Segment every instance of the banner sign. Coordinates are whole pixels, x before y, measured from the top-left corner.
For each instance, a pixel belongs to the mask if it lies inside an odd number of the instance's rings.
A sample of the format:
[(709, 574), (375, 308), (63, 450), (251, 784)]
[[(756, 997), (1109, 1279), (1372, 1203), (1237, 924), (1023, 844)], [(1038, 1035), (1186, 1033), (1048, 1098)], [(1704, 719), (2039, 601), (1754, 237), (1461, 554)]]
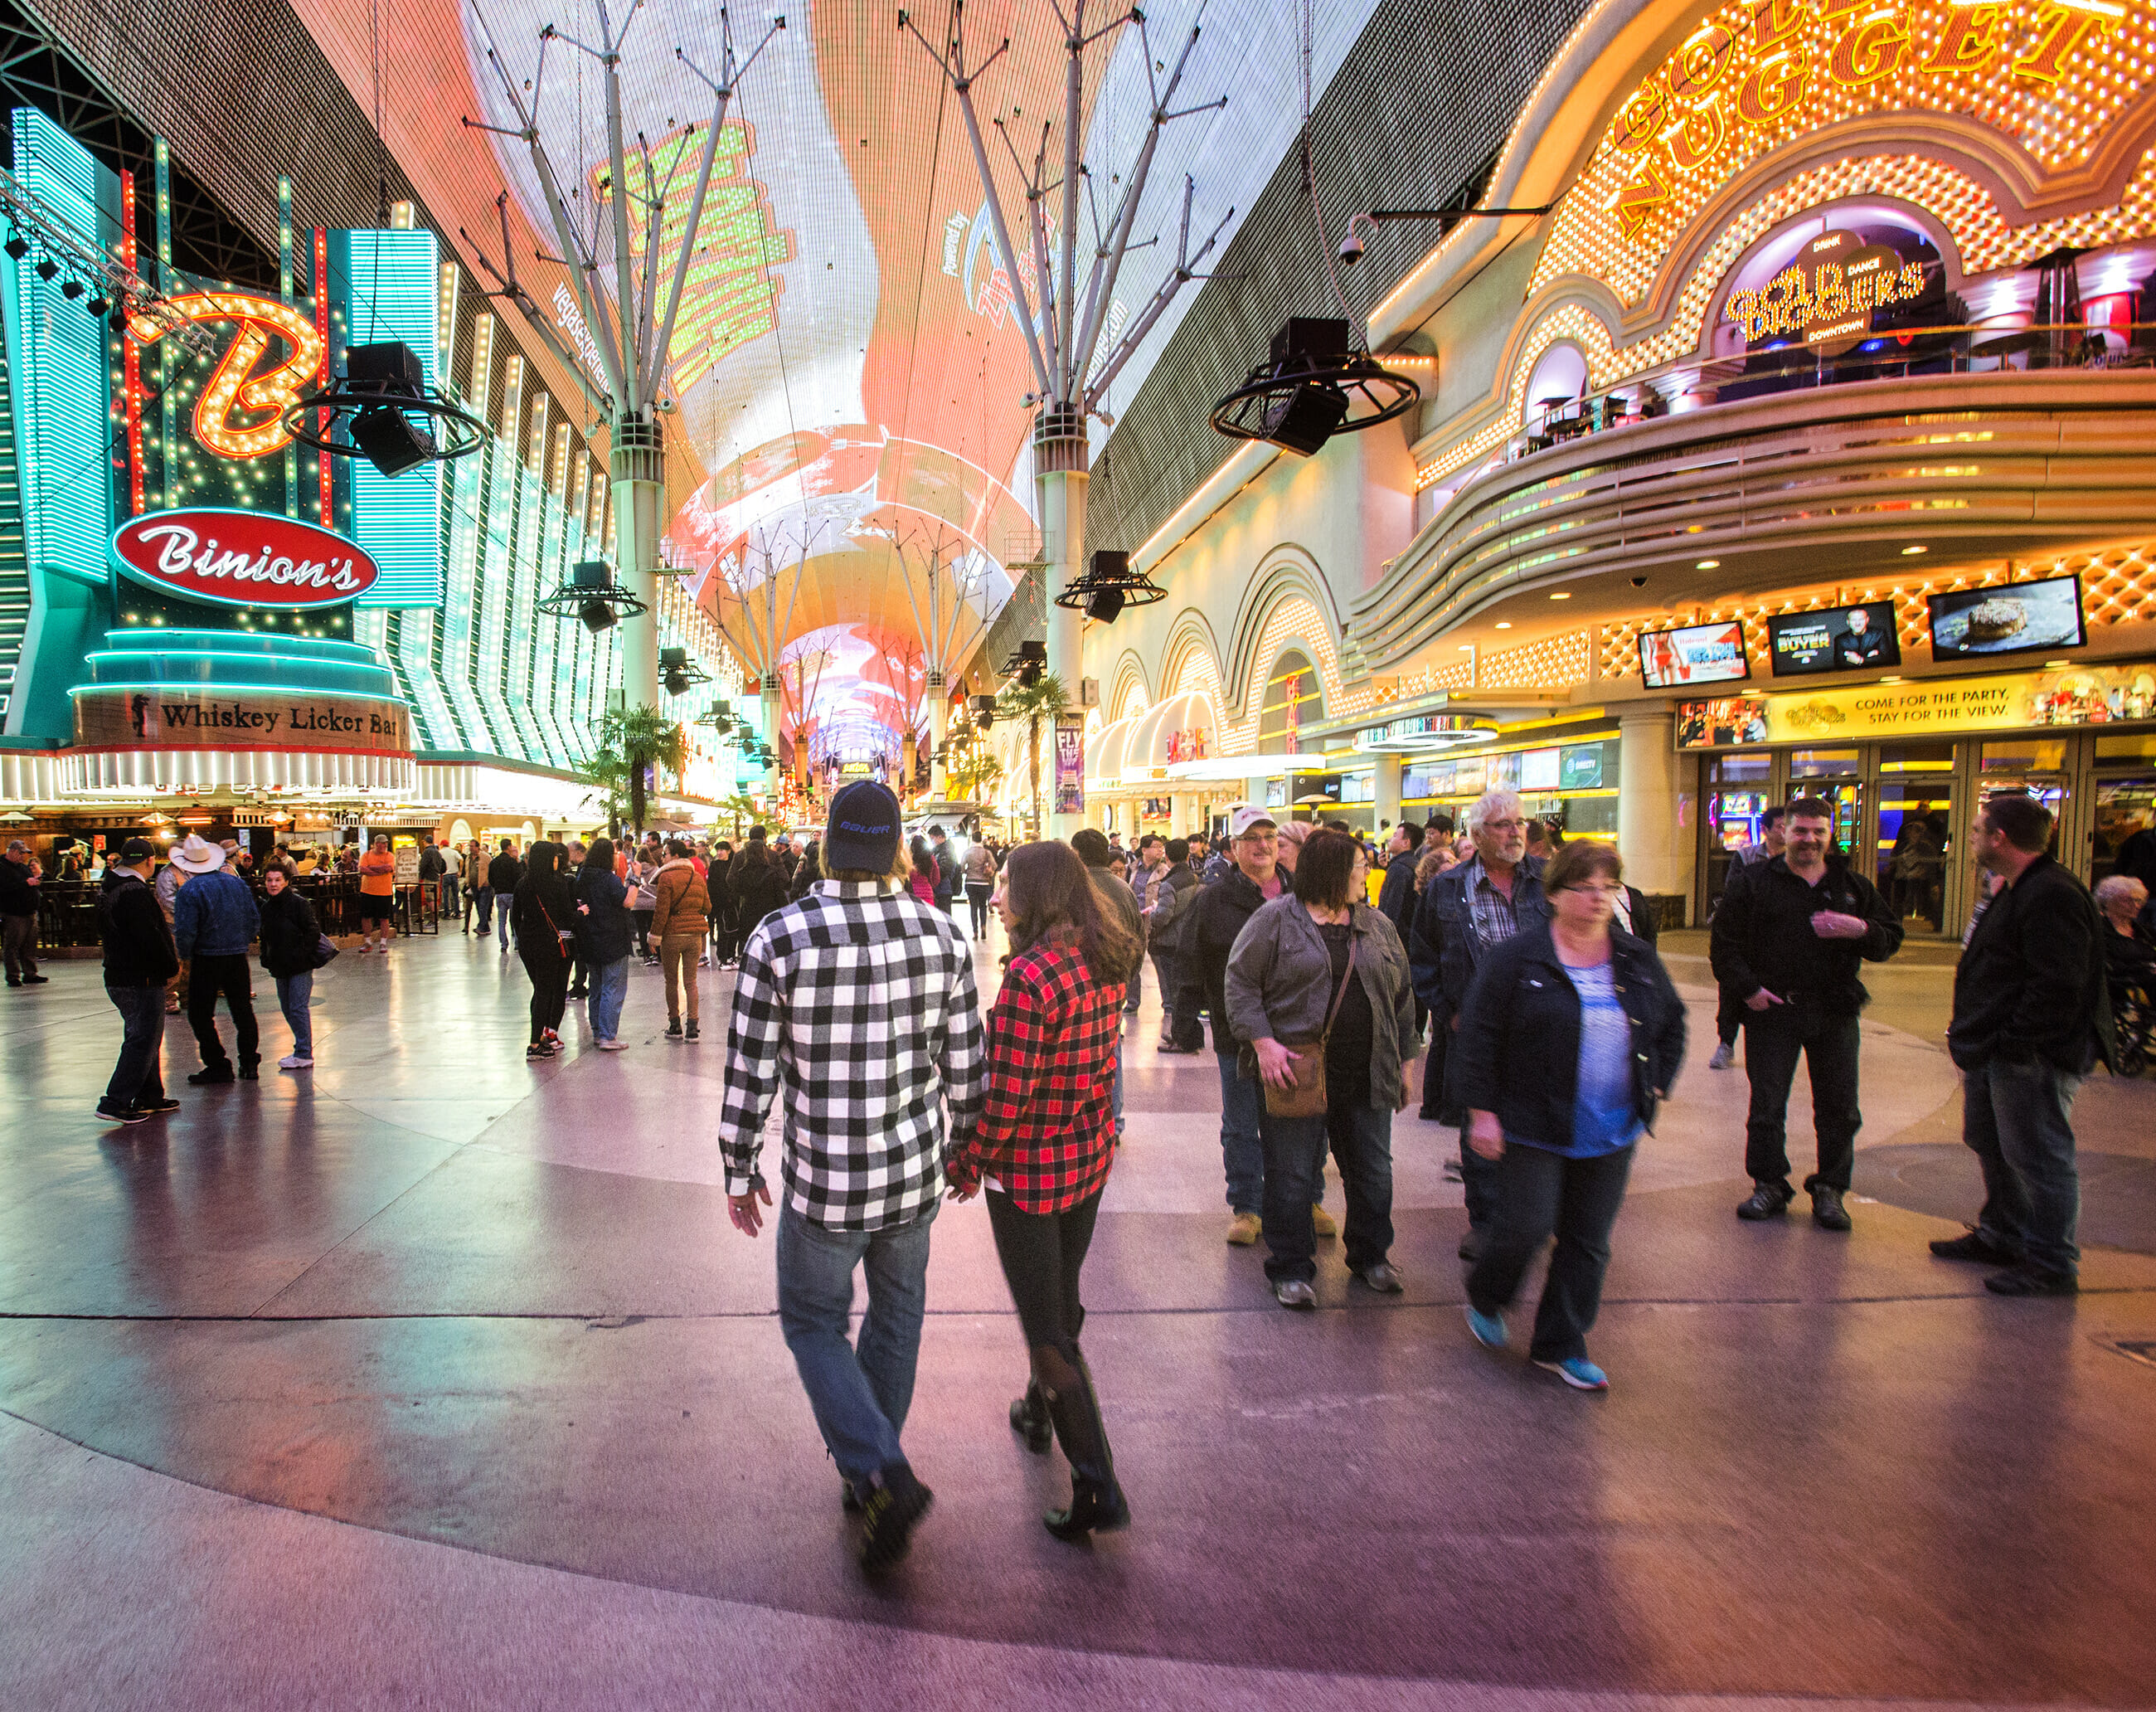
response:
[(412, 720), (408, 705), (394, 699), (258, 689), (222, 691), (197, 686), (88, 686), (73, 693), (74, 747), (107, 749), (260, 749), (409, 754), (413, 749)]
[(318, 527), (268, 512), (205, 509), (166, 511), (130, 519), (115, 532), (109, 548), (114, 565), (124, 576), (161, 592), (213, 605), (300, 610), (349, 604), (374, 584), (378, 573), (375, 561), (353, 542)]
[(1680, 702), (1676, 722), (1679, 749), (1719, 748), (1773, 743), (1817, 743), (2088, 725), (2156, 719), (2156, 667), (2144, 663), (2118, 667), (2087, 664), (2028, 674), (1826, 689), (1797, 694), (1727, 697)]
[(1053, 812), (1060, 815), (1083, 814), (1085, 807), (1083, 781), (1085, 745), (1083, 715), (1066, 714), (1057, 717), (1055, 730), (1055, 767)]

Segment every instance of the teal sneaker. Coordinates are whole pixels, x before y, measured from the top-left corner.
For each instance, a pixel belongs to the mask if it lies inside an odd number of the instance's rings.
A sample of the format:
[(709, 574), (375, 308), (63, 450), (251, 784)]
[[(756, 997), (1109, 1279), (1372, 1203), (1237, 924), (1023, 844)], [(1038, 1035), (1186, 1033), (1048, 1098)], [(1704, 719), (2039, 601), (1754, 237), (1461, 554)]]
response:
[(1484, 1315), (1471, 1304), (1466, 1308), (1466, 1319), (1471, 1334), (1483, 1347), (1496, 1350), (1506, 1347), (1508, 1335), (1507, 1325), (1502, 1314)]
[(1575, 1389), (1589, 1391), (1603, 1391), (1609, 1388), (1606, 1373), (1597, 1365), (1584, 1358), (1574, 1357), (1554, 1362), (1537, 1361), (1534, 1365), (1557, 1374), (1568, 1386)]

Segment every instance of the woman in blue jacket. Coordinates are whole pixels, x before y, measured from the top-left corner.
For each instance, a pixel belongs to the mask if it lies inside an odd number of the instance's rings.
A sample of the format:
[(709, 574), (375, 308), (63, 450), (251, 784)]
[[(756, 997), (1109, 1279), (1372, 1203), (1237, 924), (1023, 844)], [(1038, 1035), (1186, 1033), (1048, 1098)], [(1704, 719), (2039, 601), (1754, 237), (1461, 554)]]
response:
[(602, 1051), (623, 1051), (618, 1035), (633, 946), (633, 920), (627, 907), (628, 890), (616, 872), (613, 842), (602, 836), (591, 843), (577, 882), (578, 917), (574, 936), (588, 973), (588, 1015), (596, 1046)]
[(1454, 1051), (1474, 1150), (1497, 1164), (1496, 1205), (1486, 1244), (1468, 1278), (1470, 1330), (1486, 1347), (1502, 1348), (1508, 1337), (1504, 1319), (1530, 1261), (1554, 1232), (1557, 1245), (1537, 1310), (1529, 1358), (1578, 1390), (1604, 1391), (1608, 1376), (1586, 1356), (1585, 1334), (1595, 1320), (1614, 1226), (1638, 1137), (1648, 1129), (1682, 1062), (1685, 1012), (1660, 959), (1643, 941), (1611, 925), (1616, 899), (1625, 892), (1620, 857), (1609, 845), (1583, 841), (1566, 845), (1549, 863), (1541, 880), (1553, 917), (1488, 949), (1468, 994)]

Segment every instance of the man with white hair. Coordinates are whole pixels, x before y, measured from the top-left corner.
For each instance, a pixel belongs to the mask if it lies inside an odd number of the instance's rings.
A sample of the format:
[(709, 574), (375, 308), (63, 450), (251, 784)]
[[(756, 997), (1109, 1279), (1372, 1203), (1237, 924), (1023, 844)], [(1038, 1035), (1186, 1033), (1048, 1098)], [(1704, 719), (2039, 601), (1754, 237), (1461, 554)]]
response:
[[(1432, 1013), (1434, 1035), (1455, 1033), (1469, 988), (1486, 952), (1551, 914), (1540, 883), (1542, 863), (1527, 854), (1527, 820), (1518, 794), (1503, 789), (1487, 792), (1467, 811), (1474, 856), (1432, 879), (1416, 904), (1408, 935), (1410, 969), (1417, 995)], [(1459, 1154), (1471, 1232), (1460, 1250), (1463, 1259), (1477, 1257), (1482, 1232), (1493, 1211), (1496, 1166), (1468, 1146), (1466, 1116), (1448, 1087), (1443, 1109), (1461, 1126)]]

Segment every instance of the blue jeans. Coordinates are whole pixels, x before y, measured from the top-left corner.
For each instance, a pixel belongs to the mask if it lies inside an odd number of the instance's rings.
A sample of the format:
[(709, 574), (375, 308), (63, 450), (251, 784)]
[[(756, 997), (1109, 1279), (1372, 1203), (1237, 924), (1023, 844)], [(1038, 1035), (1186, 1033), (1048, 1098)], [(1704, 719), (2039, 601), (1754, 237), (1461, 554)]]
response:
[[(778, 1300), (781, 1328), (828, 1449), (844, 1477), (860, 1490), (884, 1469), (906, 1463), (900, 1438), (911, 1405), (926, 1297), (925, 1279), (937, 1204), (932, 1202), (913, 1221), (870, 1231), (831, 1230), (812, 1223), (789, 1206), (781, 1206), (777, 1231)], [(868, 1301), (856, 1347), (848, 1338), (855, 1267), (865, 1264)]]
[(2070, 1111), (2083, 1078), (2046, 1062), (2016, 1064), (1993, 1061), (1967, 1070), (1964, 1084), (1964, 1141), (1978, 1155), (1987, 1194), (1979, 1226), (2001, 1250), (2019, 1254), (2029, 1265), (2055, 1274), (2077, 1275), (2078, 1176)]
[(1223, 1107), (1220, 1136), (1226, 1181), (1226, 1199), (1233, 1213), (1260, 1213), (1262, 1208), (1265, 1158), (1260, 1125), (1263, 1097), (1259, 1083), (1240, 1079), (1236, 1054), (1215, 1052), (1221, 1082)]
[(621, 1014), (627, 989), (629, 958), (624, 957), (597, 966), (591, 974), (588, 1001), (589, 1021), (594, 1037), (601, 1041), (618, 1038)]
[(490, 935), (495, 895), (491, 887), (481, 886), (472, 894), (476, 913), (475, 936), (485, 937)]
[(1361, 1271), (1386, 1261), (1392, 1240), (1391, 1111), (1359, 1104), (1302, 1118), (1280, 1117), (1264, 1112), (1259, 1092), (1265, 1171), (1262, 1196), (1263, 1231), (1268, 1250), (1265, 1272), (1270, 1280), (1314, 1278), (1316, 1238), (1311, 1208), (1322, 1198), (1323, 1163), (1329, 1145), (1339, 1162), (1348, 1214), (1344, 1238), (1345, 1259), (1352, 1270)]
[(303, 1057), (312, 1057), (311, 1026), (310, 1007), (314, 972), (311, 970), (289, 976), (274, 977), (280, 1008), (293, 1034), (293, 1054)]
[(105, 1104), (117, 1108), (136, 1107), (165, 1098), (160, 1062), (166, 1013), (166, 990), (161, 983), (149, 985), (106, 987), (107, 995), (123, 1018), (123, 1041), (116, 1069), (104, 1096)]

